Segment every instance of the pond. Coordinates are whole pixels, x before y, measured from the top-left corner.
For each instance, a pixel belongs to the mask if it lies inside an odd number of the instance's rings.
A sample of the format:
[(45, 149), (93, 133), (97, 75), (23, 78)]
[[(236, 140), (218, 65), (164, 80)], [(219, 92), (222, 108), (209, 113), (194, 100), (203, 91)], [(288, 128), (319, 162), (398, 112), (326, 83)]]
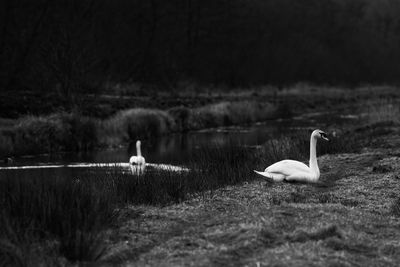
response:
[[(142, 153), (148, 163), (152, 163), (152, 167), (171, 165), (176, 166), (185, 166), (188, 162), (188, 155), (195, 153), (197, 149), (206, 146), (224, 145), (230, 143), (254, 148), (261, 145), (269, 140), (294, 131), (298, 131), (307, 129), (311, 130), (317, 128), (324, 129), (334, 124), (339, 126), (360, 119), (356, 116), (348, 115), (345, 116), (332, 113), (314, 113), (296, 117), (289, 119), (283, 119), (273, 120), (247, 125), (216, 128), (169, 135), (155, 140), (142, 140)], [(60, 153), (18, 157), (12, 165), (0, 164), (0, 176), (55, 176), (74, 177), (79, 175), (104, 171), (104, 167), (98, 164), (110, 165), (120, 167), (122, 171), (129, 171), (128, 161), (131, 156), (136, 154), (136, 149), (134, 143), (130, 146), (89, 152), (90, 153)]]

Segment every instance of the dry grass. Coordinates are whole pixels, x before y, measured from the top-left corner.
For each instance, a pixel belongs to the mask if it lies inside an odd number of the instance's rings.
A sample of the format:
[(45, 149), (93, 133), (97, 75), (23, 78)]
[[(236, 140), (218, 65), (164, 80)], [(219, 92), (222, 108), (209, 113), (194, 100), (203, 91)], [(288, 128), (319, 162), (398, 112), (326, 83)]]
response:
[[(8, 192), (17, 192), (12, 199), (3, 194), (2, 202), (3, 212), (15, 210), (20, 218), (36, 218), (30, 222), (50, 230), (51, 235), (40, 236), (24, 238), (14, 230), (3, 231), (17, 224), (3, 221), (0, 258), (5, 262), (24, 265), (34, 262), (50, 266), (66, 262), (59, 253), (71, 261), (84, 259), (99, 264), (111, 264), (143, 266), (180, 266), (185, 265), (208, 266), (281, 265), (351, 265), (355, 263), (376, 265), (395, 266), (400, 258), (400, 247), (396, 243), (400, 235), (395, 229), (400, 223), (398, 212), (398, 177), (400, 168), (398, 147), (370, 149), (362, 153), (328, 154), (318, 157), (322, 175), (320, 183), (314, 185), (290, 183), (268, 183), (257, 181), (251, 171), (254, 165), (263, 164), (254, 158), (247, 158), (250, 154), (231, 145), (226, 149), (217, 148), (200, 151), (194, 161), (198, 166), (197, 172), (183, 176), (148, 173), (141, 181), (119, 177), (97, 177), (96, 183), (89, 178), (81, 181), (62, 181), (52, 178), (47, 181), (25, 181), (26, 187), (18, 180), (0, 187)], [(112, 224), (96, 225), (91, 220), (100, 221), (114, 217)], [(63, 198), (63, 212), (55, 212)], [(389, 136), (384, 136), (385, 140), (395, 141)], [(29, 219), (17, 220), (29, 224)], [(287, 149), (288, 153), (299, 153)], [(39, 246), (39, 251), (32, 249)], [(389, 165), (393, 168), (383, 168)]]
[[(191, 172), (184, 173), (170, 172), (162, 172), (149, 170), (141, 177), (134, 177), (130, 174), (122, 174), (115, 172), (100, 174), (93, 174), (87, 173), (84, 177), (73, 179), (69, 177), (35, 177), (34, 173), (29, 177), (8, 177), (6, 172), (0, 179), (0, 204), (1, 208), (0, 225), (0, 263), (24, 264), (34, 261), (44, 262), (49, 258), (57, 261), (57, 257), (64, 258), (71, 262), (78, 261), (96, 261), (103, 257), (105, 252), (104, 231), (114, 223), (115, 216), (119, 216), (119, 208), (129, 204), (164, 205), (184, 201), (189, 195), (197, 192), (201, 194), (208, 190), (212, 191), (225, 185), (236, 184), (248, 179), (245, 175), (251, 171), (251, 164), (254, 158), (254, 154), (241, 147), (232, 145), (227, 147), (204, 148), (192, 156)], [(54, 245), (47, 249), (46, 244), (50, 240)], [(43, 251), (35, 251), (36, 246), (44, 247)]]
[(367, 106), (364, 110), (365, 118), (369, 125), (385, 122), (392, 122), (397, 124), (400, 123), (400, 104), (397, 100), (393, 99), (384, 98), (374, 102), (370, 101)]
[[(180, 204), (163, 207), (133, 206), (126, 208), (124, 217), (110, 240), (112, 244), (109, 254), (103, 258), (105, 262), (124, 265), (128, 262), (137, 266), (257, 266), (338, 266), (396, 266), (400, 258), (399, 233), (396, 229), (400, 223), (400, 218), (397, 212), (399, 184), (397, 176), (400, 169), (398, 156), (386, 156), (400, 153), (398, 149), (377, 149), (359, 154), (353, 153), (321, 156), (319, 160), (322, 175), (320, 184), (267, 183), (256, 181), (239, 185), (224, 187), (205, 195), (199, 194)], [(393, 169), (383, 173), (373, 171), (373, 166), (391, 163)]]

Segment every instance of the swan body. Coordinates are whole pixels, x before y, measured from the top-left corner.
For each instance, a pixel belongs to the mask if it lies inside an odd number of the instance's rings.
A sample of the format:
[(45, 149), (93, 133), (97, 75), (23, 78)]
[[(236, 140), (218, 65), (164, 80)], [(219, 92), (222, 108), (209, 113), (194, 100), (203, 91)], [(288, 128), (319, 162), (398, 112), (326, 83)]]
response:
[(139, 173), (137, 174), (143, 173), (144, 169), (146, 165), (145, 158), (142, 156), (141, 151), (141, 141), (139, 140), (137, 140), (136, 145), (137, 156), (131, 156), (129, 160), (130, 165), (133, 173)]
[(283, 180), (290, 181), (313, 182), (317, 182), (320, 176), (320, 172), (318, 166), (316, 154), (316, 145), (318, 139), (323, 139), (329, 141), (327, 137), (326, 138), (326, 133), (320, 130), (314, 130), (311, 135), (310, 142), (310, 157), (309, 166), (299, 161), (291, 160), (283, 160), (275, 163), (266, 168), (264, 172), (254, 171), (258, 174), (278, 182)]

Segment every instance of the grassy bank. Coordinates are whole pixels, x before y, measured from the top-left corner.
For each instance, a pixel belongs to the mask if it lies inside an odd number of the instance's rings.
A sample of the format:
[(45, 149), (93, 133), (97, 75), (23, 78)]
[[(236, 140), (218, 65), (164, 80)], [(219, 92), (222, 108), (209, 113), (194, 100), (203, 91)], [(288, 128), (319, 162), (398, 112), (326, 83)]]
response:
[[(232, 144), (222, 147), (212, 147), (202, 148), (190, 156), (190, 167), (192, 171), (188, 173), (158, 172), (147, 171), (140, 179), (114, 172), (72, 179), (53, 177), (46, 179), (34, 178), (8, 179), (6, 173), (0, 181), (0, 204), (2, 208), (2, 214), (0, 222), (0, 263), (28, 265), (36, 264), (55, 265), (67, 262), (93, 262), (97, 261), (106, 262), (120, 261), (127, 255), (110, 257), (110, 242), (108, 233), (128, 217), (141, 215), (127, 215), (125, 207), (129, 205), (140, 206), (167, 206), (197, 198), (207, 201), (216, 197), (221, 188), (251, 182), (257, 177), (251, 174), (253, 169), (262, 169), (272, 162), (285, 158), (297, 158), (301, 160), (307, 160), (309, 132), (305, 131), (302, 135), (306, 139), (300, 141), (293, 137), (283, 137), (266, 144), (263, 149), (255, 150)], [(345, 139), (334, 139), (330, 146), (320, 146), (325, 152), (349, 149), (345, 144), (354, 140)], [(133, 249), (131, 253), (139, 253)], [(137, 241), (140, 246), (142, 241)]]
[(155, 138), (173, 132), (178, 132), (216, 127), (249, 123), (270, 119), (277, 118), (283, 114), (283, 109), (278, 106), (267, 102), (245, 101), (239, 102), (224, 102), (191, 109), (183, 107), (177, 107), (164, 111), (149, 109), (133, 109), (121, 111), (110, 118), (105, 120), (101, 124), (99, 138), (101, 139), (101, 143), (109, 145), (117, 145), (123, 143), (145, 138)]
[(0, 179), (0, 204), (1, 208), (0, 229), (0, 265), (15, 265), (28, 266), (44, 264), (48, 266), (58, 265), (65, 261), (71, 262), (80, 261), (96, 261), (105, 255), (107, 246), (104, 231), (113, 225), (121, 215), (119, 209), (129, 204), (162, 205), (184, 201), (193, 193), (212, 191), (226, 185), (240, 183), (247, 179), (246, 174), (250, 173), (255, 157), (255, 153), (234, 145), (225, 148), (217, 147), (209, 149), (204, 148), (198, 153), (192, 155), (192, 171), (188, 173), (160, 172), (148, 171), (144, 176), (139, 178), (114, 172), (74, 179), (61, 178), (57, 177), (39, 178), (7, 178), (7, 173), (3, 173)]
[[(138, 95), (128, 87), (124, 91), (124, 96), (119, 90), (98, 98), (85, 105), (80, 113), (56, 113), (49, 115), (24, 117), (16, 120), (0, 119), (0, 157), (27, 154), (47, 153), (57, 151), (86, 150), (101, 146), (116, 146), (139, 139), (154, 138), (174, 132), (178, 132), (230, 125), (249, 123), (310, 112), (333, 110), (341, 110), (345, 114), (357, 112), (369, 114), (370, 123), (384, 119), (376, 116), (393, 116), (396, 111), (399, 95), (395, 87), (362, 87), (354, 89), (329, 87), (318, 87), (302, 84), (280, 89), (269, 87), (239, 89), (228, 92), (215, 88), (210, 89), (204, 88), (198, 91), (189, 90), (174, 94), (164, 92), (142, 92)], [(392, 107), (386, 105), (385, 101), (391, 101)], [(130, 108), (144, 106), (152, 108)], [(88, 111), (94, 108), (98, 111)], [(104, 114), (98, 117), (98, 113)]]
[(12, 126), (10, 122), (4, 123), (0, 132), (0, 156), (7, 156), (29, 154), (48, 153), (60, 151), (83, 151), (102, 146), (115, 146), (141, 139), (155, 138), (174, 132), (178, 132), (230, 125), (249, 123), (280, 117), (287, 109), (268, 103), (252, 101), (242, 101), (240, 102), (225, 102), (192, 109), (181, 107), (170, 109), (166, 111), (140, 108), (123, 110), (108, 118), (103, 120), (86, 117), (76, 113), (58, 113), (47, 116), (31, 116), (20, 119)]

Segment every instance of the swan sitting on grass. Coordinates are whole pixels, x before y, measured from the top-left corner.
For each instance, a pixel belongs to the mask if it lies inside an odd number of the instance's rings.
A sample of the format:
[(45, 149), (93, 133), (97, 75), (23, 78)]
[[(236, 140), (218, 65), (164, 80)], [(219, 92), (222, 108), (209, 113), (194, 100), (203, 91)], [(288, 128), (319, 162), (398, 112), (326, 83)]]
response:
[(254, 171), (257, 173), (274, 181), (282, 181), (284, 180), (289, 181), (312, 182), (317, 182), (320, 176), (320, 172), (318, 166), (316, 154), (316, 148), (317, 140), (321, 138), (329, 142), (326, 133), (320, 130), (314, 130), (311, 135), (310, 142), (310, 155), (309, 166), (301, 162), (293, 160), (283, 160), (273, 164), (266, 168), (264, 172)]
[(131, 156), (129, 162), (131, 166), (131, 169), (133, 173), (137, 173), (139, 174), (143, 172), (146, 165), (145, 158), (142, 156), (141, 151), (141, 141), (139, 140), (137, 140), (136, 145), (137, 156)]

